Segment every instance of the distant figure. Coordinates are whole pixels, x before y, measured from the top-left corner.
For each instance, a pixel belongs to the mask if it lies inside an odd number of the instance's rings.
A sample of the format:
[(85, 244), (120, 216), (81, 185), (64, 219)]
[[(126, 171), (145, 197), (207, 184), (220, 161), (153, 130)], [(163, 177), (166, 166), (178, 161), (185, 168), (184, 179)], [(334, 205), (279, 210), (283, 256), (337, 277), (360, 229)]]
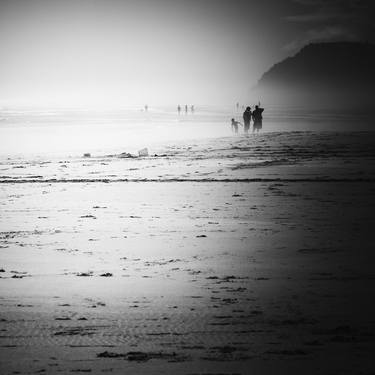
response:
[(185, 105), (185, 112), (187, 115), (188, 111), (188, 107), (189, 106)]
[(241, 126), (243, 125), (239, 122), (234, 120), (236, 119), (232, 118), (231, 121), (231, 126), (232, 132), (235, 132), (233, 133), (238, 134), (238, 125), (242, 125)]
[(148, 110), (148, 105), (146, 103), (145, 108), (144, 106), (146, 113)]
[(261, 107), (257, 105), (256, 104), (255, 109), (252, 114), (253, 120), (254, 121), (253, 126), (253, 132), (259, 132), (260, 129), (262, 129), (262, 114), (264, 110), (263, 108), (259, 108)]
[(252, 116), (251, 108), (248, 106), (243, 114), (244, 126), (244, 130), (245, 134), (249, 134), (248, 133), (250, 127), (250, 123)]
[(239, 110), (239, 102), (237, 102), (236, 105), (236, 109)]
[(178, 110), (178, 114), (182, 113), (181, 112), (181, 107), (182, 106), (178, 105), (177, 110)]
[(191, 112), (194, 113), (194, 105), (191, 105)]

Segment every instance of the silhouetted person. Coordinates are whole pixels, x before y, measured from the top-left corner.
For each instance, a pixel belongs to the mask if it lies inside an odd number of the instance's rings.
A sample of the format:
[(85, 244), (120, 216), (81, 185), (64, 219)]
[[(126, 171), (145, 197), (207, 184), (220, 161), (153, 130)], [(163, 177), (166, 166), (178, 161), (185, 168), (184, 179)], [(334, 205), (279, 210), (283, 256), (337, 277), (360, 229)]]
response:
[(250, 127), (250, 123), (252, 116), (251, 108), (248, 106), (243, 114), (244, 126), (244, 130), (245, 134), (249, 134), (248, 133)]
[(264, 110), (265, 109), (261, 108), (257, 105), (256, 104), (255, 109), (252, 114), (253, 120), (254, 121), (253, 126), (253, 132), (259, 132), (259, 131), (262, 127), (262, 114)]
[(178, 109), (178, 114), (180, 114), (181, 110), (181, 106), (179, 105), (178, 104), (177, 111)]
[(148, 110), (148, 105), (146, 103), (145, 108), (144, 106), (146, 113)]
[(238, 125), (242, 125), (241, 126), (243, 125), (239, 122), (234, 120), (236, 119), (232, 118), (231, 121), (231, 125), (232, 133), (233, 131), (236, 135), (238, 132)]
[(237, 111), (239, 108), (239, 102), (237, 102), (236, 105)]
[(194, 113), (194, 105), (191, 105), (191, 112)]
[(188, 111), (188, 107), (189, 106), (185, 105), (185, 112), (187, 115)]

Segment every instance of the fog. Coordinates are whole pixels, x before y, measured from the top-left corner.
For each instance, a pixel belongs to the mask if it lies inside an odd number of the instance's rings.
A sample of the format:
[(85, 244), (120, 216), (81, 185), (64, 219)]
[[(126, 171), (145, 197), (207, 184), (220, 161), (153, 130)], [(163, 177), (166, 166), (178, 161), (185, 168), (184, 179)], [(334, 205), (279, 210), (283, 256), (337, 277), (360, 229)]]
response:
[(288, 9), (287, 3), (282, 7), (272, 0), (273, 12), (269, 12), (270, 4), (260, 5), (254, 2), (235, 1), (231, 2), (200, 1), (138, 0), (110, 0), (106, 1), (90, 0), (71, 1), (18, 0), (0, 2), (0, 44), (2, 48), (0, 76), (0, 104), (47, 105), (92, 105), (115, 106), (122, 105), (195, 103), (212, 104), (230, 103), (247, 99), (252, 87), (263, 72), (279, 59), (289, 54), (282, 47), (290, 38), (288, 25), (284, 25), (283, 33), (275, 33)]

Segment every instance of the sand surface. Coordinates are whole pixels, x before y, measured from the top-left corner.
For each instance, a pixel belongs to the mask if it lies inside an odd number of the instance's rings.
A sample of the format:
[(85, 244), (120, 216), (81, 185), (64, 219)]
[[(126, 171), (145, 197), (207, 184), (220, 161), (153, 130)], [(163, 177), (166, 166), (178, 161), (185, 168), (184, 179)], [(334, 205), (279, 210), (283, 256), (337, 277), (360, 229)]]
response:
[(150, 158), (120, 159), (117, 154), (95, 154), (90, 158), (68, 157), (2, 158), (0, 166), (0, 374), (61, 373), (174, 374), (370, 374), (374, 372), (375, 324), (374, 224), (375, 158), (373, 132), (273, 132), (249, 137), (229, 137), (173, 143), (153, 149)]

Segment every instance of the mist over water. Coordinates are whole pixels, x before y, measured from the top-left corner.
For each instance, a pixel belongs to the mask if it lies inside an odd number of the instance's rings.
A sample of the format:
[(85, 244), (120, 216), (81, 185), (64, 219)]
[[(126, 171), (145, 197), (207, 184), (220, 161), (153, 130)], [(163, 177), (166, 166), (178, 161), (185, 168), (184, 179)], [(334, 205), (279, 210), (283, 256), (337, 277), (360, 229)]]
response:
[[(195, 140), (209, 140), (225, 137), (233, 138), (229, 124), (231, 118), (242, 121), (242, 108), (237, 109), (233, 106), (196, 106), (195, 113), (185, 113), (184, 108), (179, 116), (175, 107), (151, 107), (147, 112), (137, 107), (117, 109), (81, 109), (43, 108), (39, 109), (21, 108), (3, 108), (0, 112), (0, 156), (27, 158), (33, 156), (80, 156), (87, 152), (102, 155), (108, 153), (113, 154), (125, 152), (136, 153), (140, 148), (148, 147), (151, 153), (176, 143), (187, 145)], [(363, 113), (336, 111), (315, 111), (301, 107), (266, 106), (262, 133), (299, 131), (300, 132), (345, 131), (372, 131), (371, 116)], [(239, 138), (243, 136), (240, 129)]]

